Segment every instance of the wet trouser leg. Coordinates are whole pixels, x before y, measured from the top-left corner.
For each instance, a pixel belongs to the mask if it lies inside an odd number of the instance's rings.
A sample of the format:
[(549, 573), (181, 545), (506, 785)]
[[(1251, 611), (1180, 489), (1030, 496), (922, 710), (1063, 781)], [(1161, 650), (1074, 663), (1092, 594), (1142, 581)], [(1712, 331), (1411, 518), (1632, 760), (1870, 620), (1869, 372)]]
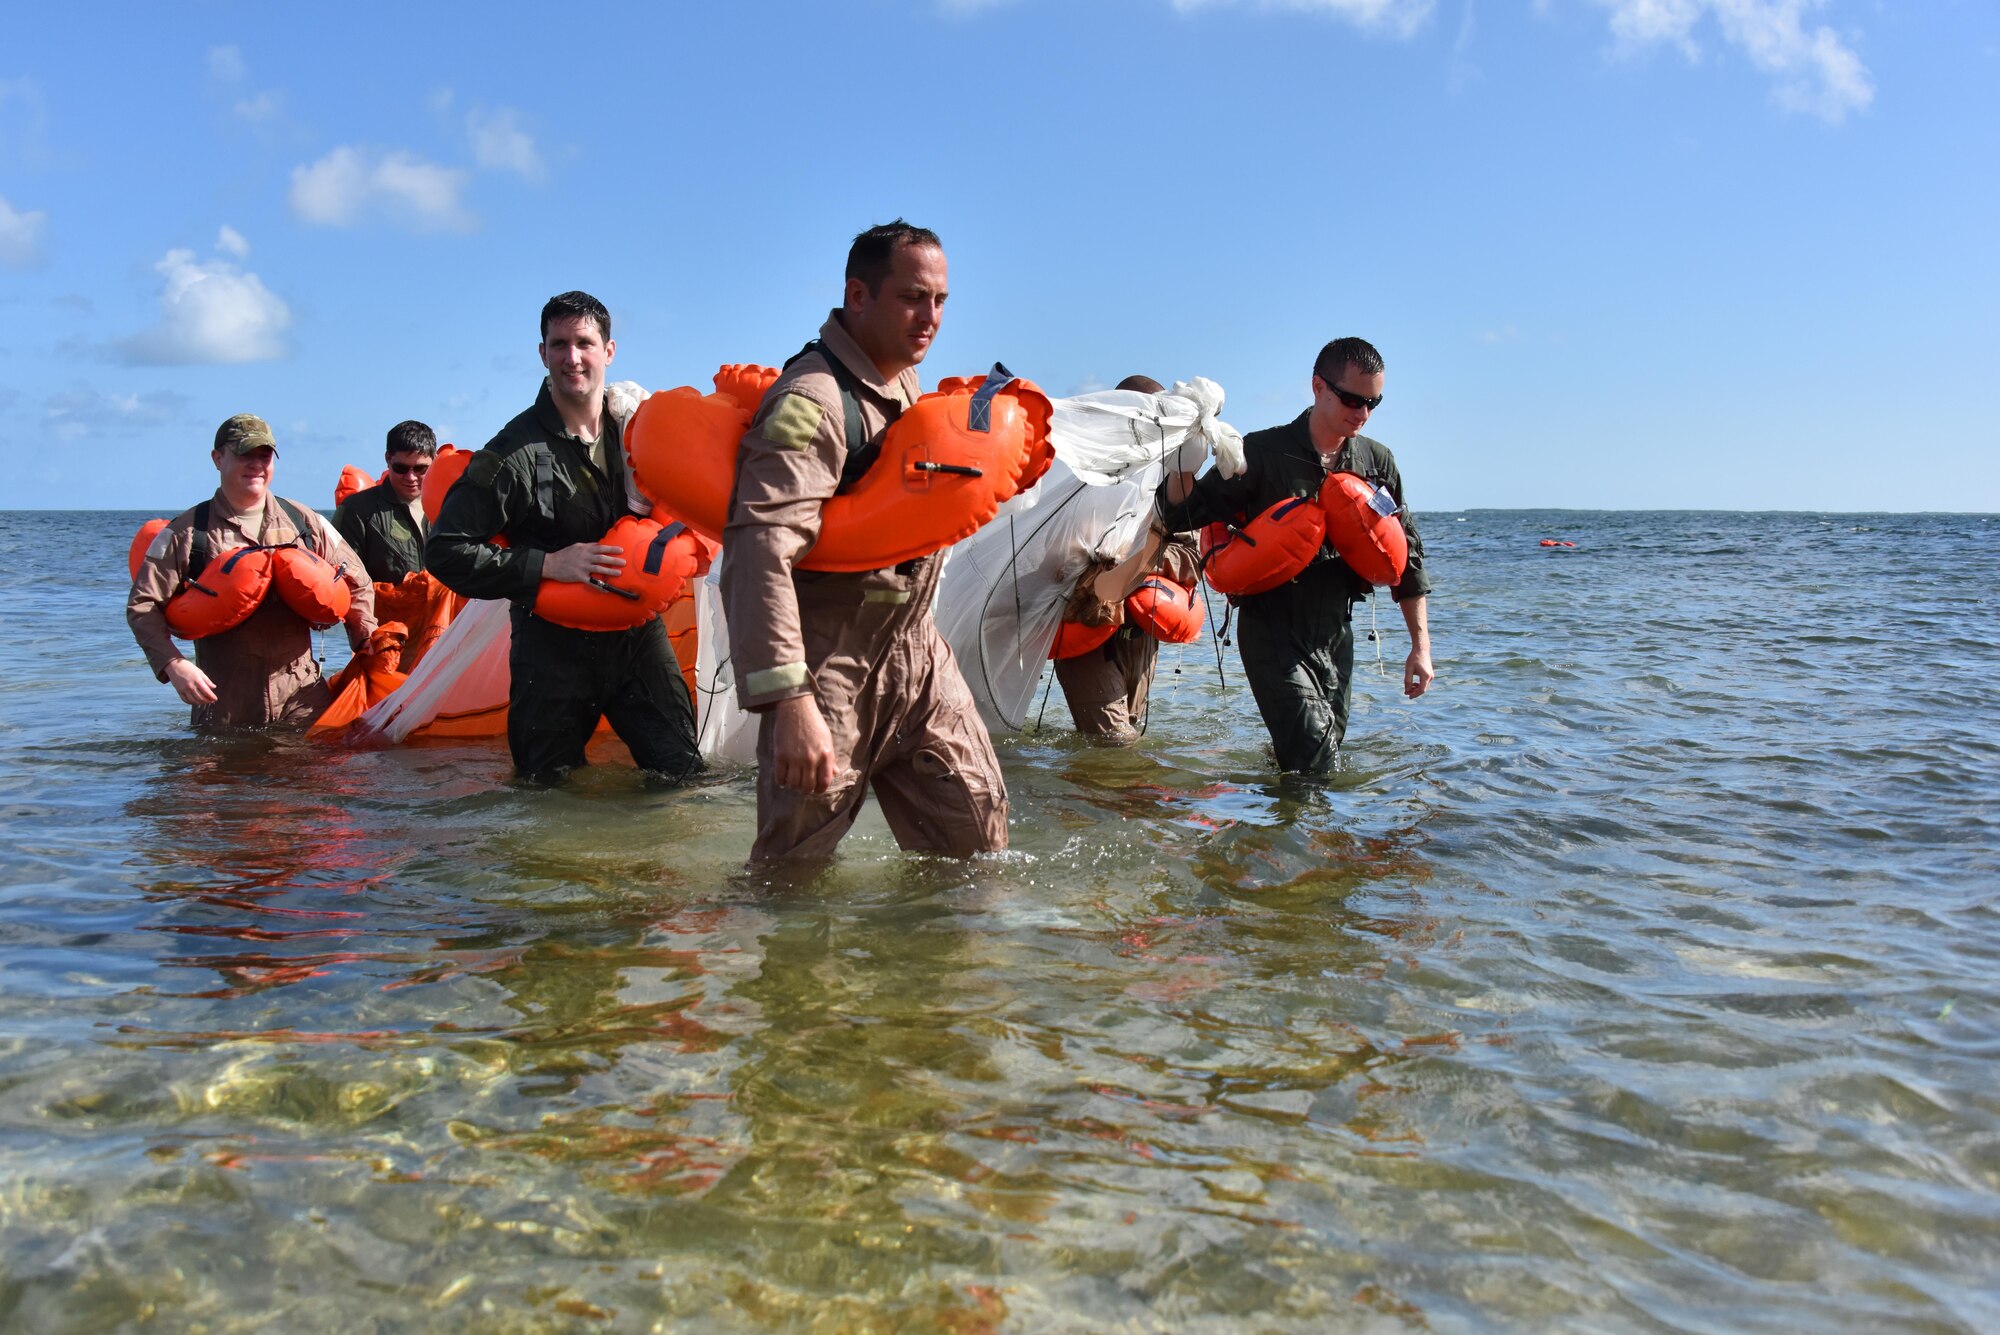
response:
[(1349, 715), (1353, 654), (1351, 623), (1345, 615), (1302, 626), (1287, 618), (1256, 614), (1246, 607), (1239, 619), (1237, 635), (1244, 671), (1271, 739), (1280, 770), (1317, 774), (1328, 772), (1335, 763)]
[(642, 626), (619, 633), (617, 678), (607, 682), (603, 711), (614, 732), (626, 743), (639, 769), (670, 780), (686, 779), (704, 768), (697, 744), (693, 705), (685, 677), (658, 616)]
[(1007, 793), (988, 732), (946, 650), (949, 676), (935, 678), (926, 712), (911, 715), (902, 729), (905, 751), (873, 776), (875, 795), (901, 848), (963, 857), (1008, 847)]
[(601, 718), (607, 717), (642, 769), (679, 779), (701, 768), (694, 733), (693, 711), (686, 685), (658, 619), (628, 631), (594, 632), (558, 626), (518, 609), (514, 615), (510, 663), (512, 678), (508, 724), (509, 744), (518, 773), (533, 780), (549, 780), (585, 763), (585, 746)]
[(1158, 642), (1149, 636), (1124, 628), (1097, 650), (1057, 661), (1054, 670), (1079, 733), (1123, 742), (1135, 738), (1144, 716), (1148, 691), (1156, 663)]
[[(810, 608), (809, 631), (821, 633), (840, 651), (814, 653), (813, 690), (833, 744), (836, 774), (830, 791), (806, 794), (776, 784), (774, 718), (767, 712), (759, 733), (758, 830), (750, 861), (829, 858), (854, 822), (870, 785), (901, 848), (961, 855), (1007, 847), (1007, 808), (1004, 781), (985, 729), (949, 651), (928, 620), (871, 645), (866, 622), (838, 621)], [(839, 641), (850, 630), (856, 643)]]

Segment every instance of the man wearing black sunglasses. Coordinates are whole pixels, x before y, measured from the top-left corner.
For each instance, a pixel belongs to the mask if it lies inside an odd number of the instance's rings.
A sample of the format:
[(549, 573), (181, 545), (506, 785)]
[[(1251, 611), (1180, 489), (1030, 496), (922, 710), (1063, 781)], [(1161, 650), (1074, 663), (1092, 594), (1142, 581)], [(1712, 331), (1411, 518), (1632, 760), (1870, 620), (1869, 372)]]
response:
[[(1421, 697), (1433, 679), (1426, 606), (1429, 583), (1420, 536), (1406, 505), (1400, 473), (1389, 449), (1359, 432), (1382, 401), (1385, 372), (1378, 350), (1358, 337), (1328, 342), (1315, 360), (1311, 381), (1313, 405), (1292, 422), (1244, 437), (1246, 468), (1230, 478), (1213, 468), (1198, 479), (1191, 473), (1170, 474), (1157, 494), (1163, 524), (1176, 531), (1217, 523), (1240, 525), (1290, 497), (1316, 497), (1326, 476), (1336, 471), (1357, 474), (1392, 497), (1408, 539), (1408, 567), (1391, 591), (1412, 638), (1403, 673), (1406, 696)], [(1230, 598), (1239, 611), (1237, 637), (1243, 665), (1282, 770), (1319, 774), (1332, 769), (1348, 722), (1353, 662), (1351, 605), (1371, 595), (1372, 586), (1325, 544), (1298, 575), (1265, 592)]]
[(427, 530), (421, 499), (423, 481), (438, 452), (434, 431), (421, 421), (409, 420), (397, 424), (387, 434), (385, 457), (388, 466), (382, 483), (355, 493), (336, 509), (334, 525), (349, 545), (359, 554), (372, 581), (397, 585), (407, 574), (424, 569), (423, 547)]

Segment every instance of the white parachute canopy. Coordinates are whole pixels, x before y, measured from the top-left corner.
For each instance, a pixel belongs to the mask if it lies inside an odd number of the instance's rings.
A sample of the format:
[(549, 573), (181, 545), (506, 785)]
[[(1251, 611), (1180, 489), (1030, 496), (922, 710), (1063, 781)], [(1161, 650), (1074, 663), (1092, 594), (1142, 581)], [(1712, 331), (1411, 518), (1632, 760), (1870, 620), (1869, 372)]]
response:
[(995, 520), (953, 548), (940, 582), (935, 617), (990, 730), (1013, 731), (1023, 726), (1065, 606), (1079, 578), (1096, 563), (1114, 564), (1134, 554), (1147, 538), (1157, 489), (1165, 470), (1196, 472), (1212, 450), (1225, 477), (1242, 472), (1242, 436), (1218, 418), (1225, 397), (1219, 385), (1199, 377), (1159, 394), (1114, 390), (1052, 400), (1051, 440), (1057, 460), (1038, 484), (1002, 505)]

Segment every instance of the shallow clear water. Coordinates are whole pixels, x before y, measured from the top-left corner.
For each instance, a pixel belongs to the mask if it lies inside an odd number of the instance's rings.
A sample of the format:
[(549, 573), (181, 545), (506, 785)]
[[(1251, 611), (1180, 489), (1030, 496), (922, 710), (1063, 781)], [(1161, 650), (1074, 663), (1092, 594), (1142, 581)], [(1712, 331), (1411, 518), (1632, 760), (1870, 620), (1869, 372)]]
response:
[(1276, 779), (1233, 654), (1195, 645), (1163, 668), (1149, 737), (1129, 751), (1080, 744), (1056, 694), (1041, 732), (999, 743), (1013, 799), (1013, 852), (969, 865), (901, 855), (872, 811), (829, 872), (802, 882), (743, 873), (755, 801), (744, 771), (675, 793), (644, 790), (615, 746), (561, 792), (514, 790), (500, 742), (348, 753), (295, 741), (195, 739), (122, 626), (124, 546), (141, 515), (0, 513), (0, 1328), (30, 1330), (1314, 1331), (2000, 1330), (2000, 703), (2000, 518), (1483, 512), (1428, 517), (1440, 683), (1416, 704), (1396, 693), (1401, 621), (1385, 600), (1386, 677), (1366, 646), (1345, 770), (1327, 785)]

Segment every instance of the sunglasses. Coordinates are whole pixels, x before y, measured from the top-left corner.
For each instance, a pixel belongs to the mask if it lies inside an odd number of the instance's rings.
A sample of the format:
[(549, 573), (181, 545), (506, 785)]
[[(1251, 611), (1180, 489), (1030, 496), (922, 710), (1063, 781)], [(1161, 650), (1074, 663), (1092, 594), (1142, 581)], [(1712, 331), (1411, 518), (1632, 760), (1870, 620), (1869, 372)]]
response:
[(411, 464), (396, 462), (389, 464), (390, 471), (398, 475), (413, 475), (421, 477), (427, 473), (432, 465), (428, 463)]
[(1320, 376), (1321, 383), (1347, 408), (1355, 411), (1366, 410), (1371, 412), (1380, 406), (1383, 400), (1383, 395), (1368, 397), (1340, 388), (1325, 377)]

